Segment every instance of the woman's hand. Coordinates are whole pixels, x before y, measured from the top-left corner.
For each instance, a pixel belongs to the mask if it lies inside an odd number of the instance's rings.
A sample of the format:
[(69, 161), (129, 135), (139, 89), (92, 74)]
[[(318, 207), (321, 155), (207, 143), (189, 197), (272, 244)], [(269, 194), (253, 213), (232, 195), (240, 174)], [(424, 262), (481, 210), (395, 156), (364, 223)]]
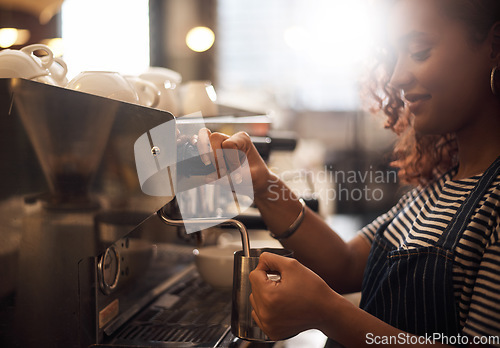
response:
[[(259, 263), (256, 269), (249, 274), (252, 287), (252, 292), (250, 299), (253, 309), (252, 316), (261, 329), (273, 340), (285, 339), (293, 336), (305, 330), (315, 328), (320, 329), (327, 323), (327, 313), (323, 312), (330, 307), (323, 304), (334, 301), (341, 296), (336, 294), (320, 277), (294, 259), (264, 252), (260, 257)], [(279, 272), (282, 279), (276, 282), (267, 278), (268, 272)]]
[[(236, 184), (247, 181), (253, 184), (254, 195), (265, 194), (271, 181), (275, 178), (251, 141), (250, 136), (244, 132), (239, 132), (231, 136), (220, 133), (211, 133), (207, 128), (203, 128), (199, 131), (197, 144), (198, 150), (203, 161), (207, 165), (212, 164), (216, 169), (215, 175), (219, 177), (225, 175), (228, 171), (238, 173), (238, 169), (247, 159), (251, 178), (240, 177), (236, 176)], [(244, 171), (239, 172), (244, 174)]]

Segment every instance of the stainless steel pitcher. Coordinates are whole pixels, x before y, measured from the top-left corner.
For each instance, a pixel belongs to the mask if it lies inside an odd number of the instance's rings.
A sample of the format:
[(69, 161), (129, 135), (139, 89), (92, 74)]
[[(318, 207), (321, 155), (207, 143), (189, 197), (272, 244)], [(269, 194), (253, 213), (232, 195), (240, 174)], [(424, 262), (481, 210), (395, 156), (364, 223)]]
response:
[(252, 309), (249, 298), (251, 291), (251, 285), (249, 279), (250, 272), (256, 268), (258, 264), (260, 255), (265, 252), (269, 252), (288, 257), (293, 257), (293, 252), (289, 250), (276, 248), (263, 248), (261, 249), (250, 249), (249, 256), (245, 256), (243, 250), (235, 252), (234, 257), (233, 289), (232, 296), (232, 307), (231, 330), (234, 335), (242, 339), (253, 341), (271, 341), (263, 331), (259, 327), (253, 319), (251, 315)]

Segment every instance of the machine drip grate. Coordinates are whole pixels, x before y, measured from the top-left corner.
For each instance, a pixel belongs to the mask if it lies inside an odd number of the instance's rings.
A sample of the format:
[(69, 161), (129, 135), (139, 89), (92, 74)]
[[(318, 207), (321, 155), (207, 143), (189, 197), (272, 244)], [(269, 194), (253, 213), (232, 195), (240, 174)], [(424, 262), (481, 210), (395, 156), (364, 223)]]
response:
[(189, 279), (176, 284), (147, 308), (141, 312), (117, 334), (113, 341), (115, 343), (133, 345), (143, 345), (149, 343), (181, 343), (203, 344), (203, 346), (214, 346), (229, 331), (231, 315), (231, 292), (215, 290), (201, 280), (197, 274)]
[(219, 325), (202, 326), (198, 325), (172, 325), (160, 326), (140, 325), (129, 327), (124, 331), (118, 335), (117, 339), (131, 341), (155, 341), (159, 342), (163, 341), (168, 342), (192, 342), (196, 343), (209, 342), (216, 340), (224, 334), (227, 328), (223, 326)]

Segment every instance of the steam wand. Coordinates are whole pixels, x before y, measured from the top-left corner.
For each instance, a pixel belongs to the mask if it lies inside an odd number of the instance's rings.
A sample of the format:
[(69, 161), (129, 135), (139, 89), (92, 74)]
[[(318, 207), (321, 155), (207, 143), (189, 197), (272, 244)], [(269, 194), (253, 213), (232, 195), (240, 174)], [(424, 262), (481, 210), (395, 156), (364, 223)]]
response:
[(176, 226), (191, 225), (197, 226), (196, 225), (210, 224), (217, 225), (229, 225), (235, 227), (239, 230), (241, 237), (244, 256), (249, 257), (250, 255), (249, 250), (250, 250), (248, 233), (246, 228), (244, 224), (234, 219), (228, 219), (206, 218), (200, 218), (185, 220), (180, 219), (176, 220), (170, 219), (166, 214), (162, 208), (157, 213), (161, 220), (168, 225)]

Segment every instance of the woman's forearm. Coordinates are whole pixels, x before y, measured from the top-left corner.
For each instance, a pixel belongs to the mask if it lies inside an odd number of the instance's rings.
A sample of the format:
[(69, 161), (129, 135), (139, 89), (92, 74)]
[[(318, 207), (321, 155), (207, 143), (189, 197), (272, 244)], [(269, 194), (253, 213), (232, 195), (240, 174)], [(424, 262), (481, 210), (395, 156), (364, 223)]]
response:
[[(295, 258), (318, 274), (337, 291), (341, 293), (359, 291), (369, 249), (369, 245), (364, 242), (354, 241), (350, 243), (344, 242), (326, 223), (319, 215), (307, 208), (303, 222), (294, 234), (281, 242), (285, 248), (293, 250)], [(278, 178), (271, 179), (268, 192), (262, 192), (254, 198), (264, 221), (271, 232), (279, 237), (295, 220), (303, 208), (294, 193)]]

